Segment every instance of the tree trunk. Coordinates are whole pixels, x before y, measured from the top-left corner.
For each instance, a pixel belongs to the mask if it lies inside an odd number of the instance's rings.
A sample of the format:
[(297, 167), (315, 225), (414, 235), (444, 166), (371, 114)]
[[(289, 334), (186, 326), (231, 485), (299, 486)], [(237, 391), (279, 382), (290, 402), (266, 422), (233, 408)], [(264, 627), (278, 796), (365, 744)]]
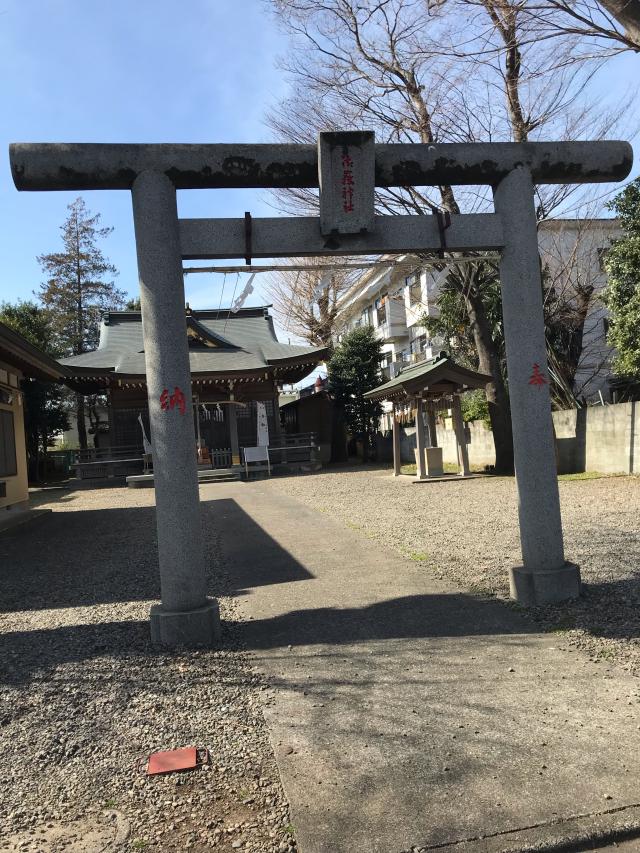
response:
[(362, 434), (362, 443), (363, 463), (367, 463), (369, 460), (369, 436), (366, 430)]
[(501, 474), (513, 474), (514, 468), (512, 428), (508, 396), (501, 369), (499, 354), (491, 336), (484, 306), (481, 296), (467, 292), (465, 296), (465, 302), (478, 356), (478, 371), (492, 376), (492, 381), (488, 382), (485, 388), (494, 441), (496, 460), (495, 471)]
[(38, 434), (28, 430), (26, 434), (28, 473), (28, 483), (34, 483), (39, 482), (39, 447)]
[(40, 461), (41, 463), (41, 473), (40, 482), (45, 483), (47, 482), (48, 468), (48, 457), (47, 453), (48, 449), (48, 441), (49, 437), (47, 434), (46, 430), (42, 429), (40, 433), (40, 437), (42, 448), (42, 452)]
[(369, 461), (370, 450), (369, 431), (365, 409), (361, 407), (360, 412), (361, 422), (363, 425), (362, 436), (363, 462), (366, 463)]
[(608, 13), (615, 17), (624, 28), (626, 36), (636, 44), (640, 45), (640, 0), (601, 0), (602, 6), (606, 9)]
[(88, 445), (85, 418), (85, 402), (83, 394), (76, 394), (76, 407), (77, 427), (79, 444), (81, 449), (86, 450)]

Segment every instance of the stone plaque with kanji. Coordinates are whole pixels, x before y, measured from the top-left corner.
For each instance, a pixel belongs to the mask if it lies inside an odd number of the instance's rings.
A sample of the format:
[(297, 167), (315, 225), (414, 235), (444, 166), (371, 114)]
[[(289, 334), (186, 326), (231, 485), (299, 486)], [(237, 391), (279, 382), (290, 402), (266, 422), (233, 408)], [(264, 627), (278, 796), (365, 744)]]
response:
[(320, 227), (323, 235), (338, 234), (354, 234), (373, 231), (375, 223), (374, 212), (375, 167), (374, 134), (369, 131), (321, 132), (319, 140)]

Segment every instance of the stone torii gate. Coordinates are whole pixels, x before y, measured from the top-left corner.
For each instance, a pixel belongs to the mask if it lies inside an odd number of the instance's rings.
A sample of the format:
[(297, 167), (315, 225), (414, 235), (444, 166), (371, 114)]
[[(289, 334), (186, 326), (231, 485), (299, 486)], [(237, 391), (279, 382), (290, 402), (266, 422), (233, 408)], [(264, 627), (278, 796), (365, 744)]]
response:
[[(318, 145), (167, 144), (13, 144), (9, 150), (14, 183), (19, 190), (131, 190), (140, 283), (150, 418), (153, 438), (161, 601), (151, 612), (152, 639), (169, 646), (211, 644), (218, 638), (218, 603), (207, 597), (197, 477), (193, 419), (184, 414), (191, 386), (184, 308), (183, 259), (256, 258), (482, 250), (501, 250), (500, 272), (518, 494), (522, 565), (510, 570), (511, 596), (528, 605), (576, 597), (580, 590), (580, 568), (565, 561), (552, 429), (543, 322), (542, 293), (534, 201), (534, 185), (619, 181), (630, 173), (632, 149), (626, 142), (571, 142), (375, 145), (371, 132), (321, 133)], [(178, 219), (176, 200), (177, 189), (220, 188), (286, 188), (320, 187), (320, 217), (217, 219)], [(495, 212), (487, 214), (377, 217), (374, 212), (374, 186), (436, 186), (445, 184), (492, 186)]]

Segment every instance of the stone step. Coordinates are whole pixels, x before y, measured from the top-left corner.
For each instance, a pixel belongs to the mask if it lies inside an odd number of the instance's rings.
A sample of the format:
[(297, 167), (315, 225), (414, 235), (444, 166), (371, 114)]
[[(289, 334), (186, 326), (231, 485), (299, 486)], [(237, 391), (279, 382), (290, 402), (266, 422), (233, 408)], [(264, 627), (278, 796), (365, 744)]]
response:
[(217, 481), (238, 480), (240, 479), (237, 473), (232, 471), (211, 469), (207, 471), (198, 471), (198, 478), (199, 482), (212, 482)]
[[(198, 471), (198, 481), (201, 483), (206, 483), (236, 481), (240, 480), (238, 473), (232, 469), (208, 469)], [(135, 488), (154, 487), (154, 478), (152, 473), (147, 474), (127, 476), (126, 481), (128, 487)]]

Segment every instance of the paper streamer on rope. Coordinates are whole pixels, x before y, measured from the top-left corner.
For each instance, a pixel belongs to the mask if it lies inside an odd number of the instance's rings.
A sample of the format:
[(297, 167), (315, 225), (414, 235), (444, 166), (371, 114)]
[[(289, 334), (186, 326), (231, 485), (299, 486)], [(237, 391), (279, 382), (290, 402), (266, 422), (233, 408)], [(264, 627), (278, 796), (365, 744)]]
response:
[(312, 311), (314, 305), (322, 296), (329, 287), (331, 282), (331, 272), (325, 272), (321, 277), (319, 282), (312, 292), (309, 302), (309, 307)]
[(255, 279), (256, 273), (252, 273), (242, 292), (233, 303), (231, 309), (231, 313), (236, 313), (238, 312), (254, 289), (252, 282)]
[(269, 443), (269, 434), (266, 407), (265, 402), (256, 402), (257, 416), (257, 446), (262, 447), (267, 447)]
[(143, 448), (145, 454), (152, 454), (152, 446), (146, 434), (145, 427), (142, 418), (141, 414), (138, 415), (138, 421), (141, 427), (143, 438)]

